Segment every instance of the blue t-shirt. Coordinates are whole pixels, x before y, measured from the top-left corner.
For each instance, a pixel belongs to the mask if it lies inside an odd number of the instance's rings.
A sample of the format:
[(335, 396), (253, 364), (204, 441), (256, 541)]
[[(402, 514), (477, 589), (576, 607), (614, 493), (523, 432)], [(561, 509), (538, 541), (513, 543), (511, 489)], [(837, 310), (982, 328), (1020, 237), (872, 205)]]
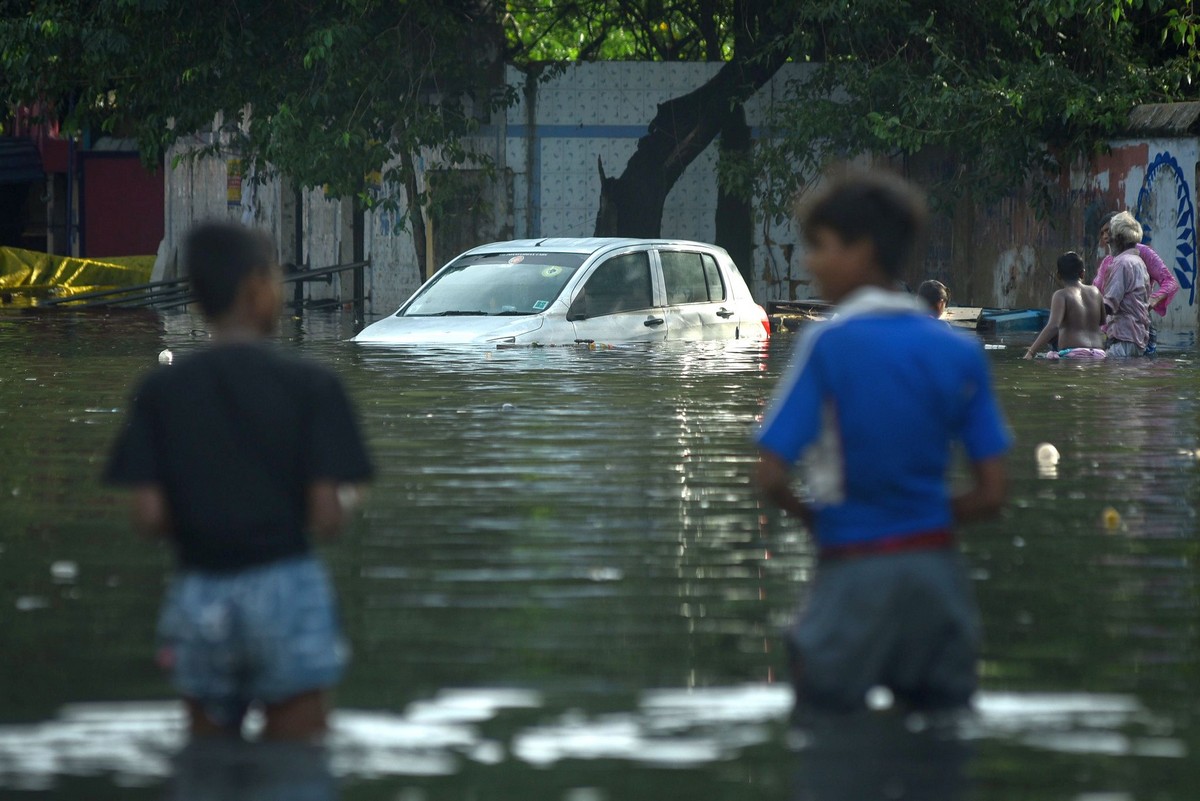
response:
[(987, 362), (981, 345), (973, 336), (955, 330), (928, 315), (928, 310), (907, 295), (865, 288), (846, 300), (832, 320), (813, 325), (802, 334), (789, 368), (776, 391), (756, 440), (760, 447), (790, 463), (801, 459), (815, 516), (815, 534), (820, 547), (865, 543), (891, 537), (948, 529), (952, 523), (947, 477), (953, 443), (960, 442), (973, 463), (997, 456), (1009, 449), (1012, 439), (992, 391)]

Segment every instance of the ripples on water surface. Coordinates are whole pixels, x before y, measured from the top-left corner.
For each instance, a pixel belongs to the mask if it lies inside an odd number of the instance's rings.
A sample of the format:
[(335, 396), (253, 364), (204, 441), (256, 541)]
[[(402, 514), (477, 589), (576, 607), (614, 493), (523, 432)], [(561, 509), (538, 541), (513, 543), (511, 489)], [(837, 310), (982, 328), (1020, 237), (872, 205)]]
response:
[[(877, 720), (789, 735), (778, 636), (812, 567), (802, 531), (760, 506), (746, 479), (754, 455), (746, 437), (786, 360), (789, 338), (778, 336), (769, 349), (733, 344), (599, 350), (401, 351), (353, 347), (347, 321), (319, 316), (285, 325), (284, 339), (340, 372), (356, 401), (379, 470), (371, 495), (344, 541), (323, 549), (338, 583), (356, 662), (342, 687), (328, 759), (287, 748), (179, 749), (181, 719), (150, 659), (153, 623), (167, 559), (128, 534), (121, 500), (95, 482), (133, 379), (168, 349), (179, 355), (204, 344), (202, 325), (190, 316), (0, 315), (0, 495), (5, 528), (0, 536), (0, 797), (161, 798), (171, 776), (174, 798), (232, 797), (236, 782), (249, 797), (401, 798), (700, 799), (952, 798), (1193, 799), (1199, 669), (1196, 555), (1200, 386), (1191, 344), (1139, 363), (1083, 365), (1019, 361), (1021, 339), (990, 353), (999, 391), (1017, 435), (1011, 507), (1003, 520), (965, 533), (988, 638), (979, 716), (951, 740), (913, 720)], [(1039, 467), (1033, 456), (1038, 442), (1054, 443), (1061, 459)]]

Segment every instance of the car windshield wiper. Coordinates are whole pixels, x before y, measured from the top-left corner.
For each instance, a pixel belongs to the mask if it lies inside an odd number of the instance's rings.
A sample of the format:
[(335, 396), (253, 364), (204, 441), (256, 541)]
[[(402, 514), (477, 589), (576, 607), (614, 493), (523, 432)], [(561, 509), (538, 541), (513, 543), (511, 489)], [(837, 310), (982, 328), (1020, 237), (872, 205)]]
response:
[(513, 310), (507, 310), (498, 312), (490, 316), (524, 316), (532, 314), (534, 313), (532, 312)]
[(446, 310), (446, 311), (435, 313), (427, 316), (488, 316), (487, 313), (481, 310)]

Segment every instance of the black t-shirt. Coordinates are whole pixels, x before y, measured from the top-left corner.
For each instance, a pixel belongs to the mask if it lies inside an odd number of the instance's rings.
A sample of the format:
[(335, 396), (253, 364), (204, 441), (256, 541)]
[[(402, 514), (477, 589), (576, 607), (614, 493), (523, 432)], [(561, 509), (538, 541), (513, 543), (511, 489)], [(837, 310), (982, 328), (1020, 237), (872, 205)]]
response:
[(128, 418), (116, 441), (104, 474), (105, 481), (127, 485), (156, 484), (164, 490), (170, 512), (179, 564), (185, 568), (212, 571), (236, 570), (308, 552), (306, 525), (308, 487), (315, 481), (358, 482), (370, 477), (371, 467), (351, 406), (336, 375), (326, 368), (295, 358), (266, 343), (220, 344), (149, 373), (136, 390)]

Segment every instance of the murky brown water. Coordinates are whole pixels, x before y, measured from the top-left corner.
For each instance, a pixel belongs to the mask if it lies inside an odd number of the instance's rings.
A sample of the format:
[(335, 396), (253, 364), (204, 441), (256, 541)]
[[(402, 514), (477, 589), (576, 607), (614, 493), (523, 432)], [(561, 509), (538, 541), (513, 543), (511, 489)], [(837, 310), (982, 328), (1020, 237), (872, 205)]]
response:
[[(789, 744), (778, 635), (812, 566), (802, 532), (762, 507), (748, 484), (750, 428), (785, 362), (790, 340), (781, 335), (766, 349), (717, 344), (582, 352), (568, 349), (439, 352), (368, 350), (344, 342), (349, 323), (331, 316), (290, 322), (283, 335), (302, 352), (337, 369), (356, 398), (379, 470), (372, 494), (345, 540), (323, 549), (338, 583), (356, 662), (342, 689), (328, 761), (285, 749), (189, 750), (178, 763), (179, 718), (167, 685), (151, 664), (152, 629), (167, 555), (128, 534), (121, 499), (96, 481), (132, 380), (167, 348), (179, 354), (204, 344), (200, 322), (185, 316), (8, 313), (0, 322), (0, 797), (73, 798), (341, 797), (347, 799), (537, 798), (588, 801), (627, 799), (973, 798), (1190, 800), (1195, 797), (1200, 632), (1196, 513), (1200, 505), (1200, 366), (1192, 343), (1167, 341), (1160, 358), (1125, 365), (1020, 362), (1022, 335), (991, 353), (996, 382), (1017, 435), (1012, 504), (1004, 519), (964, 534), (988, 634), (980, 714), (963, 743), (911, 732), (841, 727), (799, 751)], [(1037, 467), (1033, 449), (1045, 440), (1062, 453), (1055, 470)]]

